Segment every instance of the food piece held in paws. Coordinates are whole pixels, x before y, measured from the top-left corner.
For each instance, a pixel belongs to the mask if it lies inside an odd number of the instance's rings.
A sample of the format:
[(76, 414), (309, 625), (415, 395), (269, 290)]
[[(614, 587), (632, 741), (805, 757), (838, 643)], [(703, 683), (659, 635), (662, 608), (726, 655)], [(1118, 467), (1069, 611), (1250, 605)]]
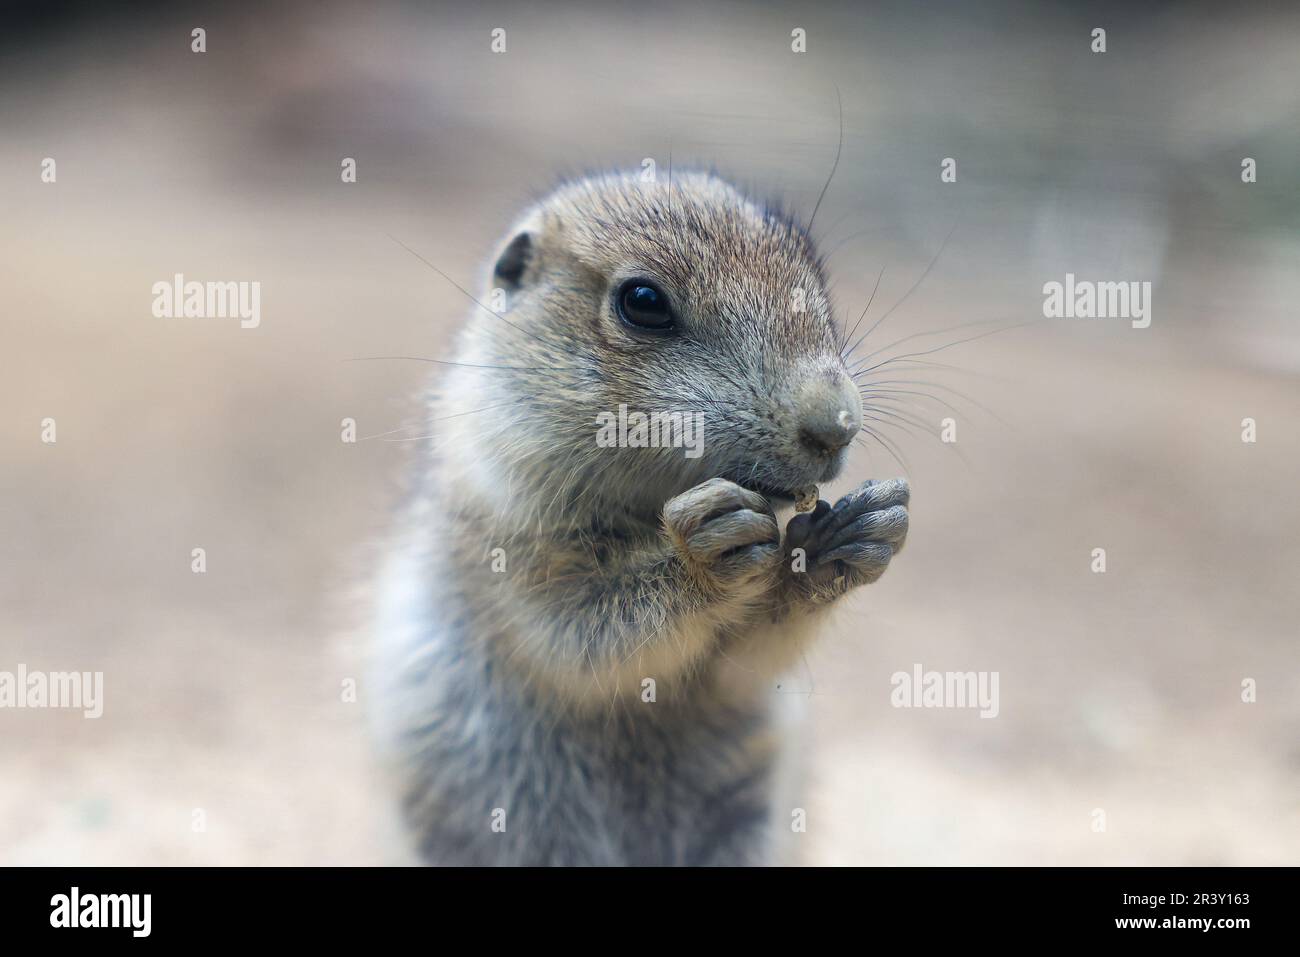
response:
[(810, 485), (796, 491), (795, 508), (796, 512), (808, 512), (815, 508), (818, 501), (819, 489), (817, 485)]

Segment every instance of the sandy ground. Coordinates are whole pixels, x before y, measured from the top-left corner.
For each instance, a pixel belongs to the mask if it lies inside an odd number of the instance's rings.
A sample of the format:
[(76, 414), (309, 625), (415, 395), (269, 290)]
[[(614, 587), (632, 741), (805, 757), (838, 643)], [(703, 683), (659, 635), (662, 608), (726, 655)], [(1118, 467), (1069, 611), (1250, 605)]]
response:
[[(105, 714), (0, 710), (0, 863), (327, 864), (401, 861), (365, 732), (366, 684), (344, 702), (344, 682), (362, 679), (363, 590), (404, 475), (426, 364), (347, 361), (372, 355), (443, 355), (466, 302), (391, 239), (397, 236), (465, 285), (526, 198), (565, 171), (586, 166), (715, 162), (725, 173), (809, 211), (835, 155), (837, 85), (844, 101), (845, 156), (818, 220), (841, 309), (852, 322), (885, 269), (870, 322), (907, 294), (952, 229), (934, 268), (864, 345), (886, 356), (942, 347), (906, 374), (908, 429), (891, 432), (904, 458), (859, 449), (843, 481), (905, 473), (914, 487), (910, 544), (883, 581), (853, 598), (804, 668), (772, 689), (811, 706), (802, 860), (826, 864), (1294, 864), (1300, 857), (1300, 658), (1296, 647), (1300, 448), (1295, 19), (1155, 20), (1132, 24), (1105, 71), (1076, 51), (1083, 20), (1029, 20), (1015, 7), (933, 22), (891, 7), (867, 25), (846, 8), (808, 17), (818, 56), (792, 60), (785, 21), (722, 8), (650, 21), (593, 9), (562, 22), (526, 10), (511, 15), (511, 52), (486, 55), (487, 15), (432, 17), (401, 6), (367, 20), (324, 6), (309, 16), (213, 28), (205, 58), (188, 52), (188, 20), (157, 18), (5, 48), (0, 89), (0, 322), (0, 667), (104, 672)], [(1042, 283), (1065, 274), (1153, 281), (1153, 325), (1042, 319)], [(262, 282), (262, 324), (152, 317), (150, 286), (174, 275)], [(1000, 715), (891, 707), (890, 675), (914, 666), (1000, 674)], [(655, 56), (631, 73), (610, 38), (632, 25)], [(1239, 157), (1258, 154), (1266, 178), (1243, 187)], [(959, 156), (959, 183), (939, 184), (938, 158)], [(339, 183), (340, 157), (358, 157), (359, 183)], [(339, 441), (342, 418), (355, 417), (363, 442)], [(39, 182), (42, 157), (58, 159), (57, 184)], [(192, 548), (206, 548), (207, 573), (191, 573)], [(57, 444), (41, 443), (43, 418), (57, 420)], [(946, 416), (956, 419), (957, 443), (938, 441)], [(1257, 421), (1258, 442), (1240, 441), (1244, 417)], [(1106, 574), (1090, 570), (1097, 547), (1107, 549)], [(1257, 702), (1241, 701), (1243, 679), (1257, 682)]]

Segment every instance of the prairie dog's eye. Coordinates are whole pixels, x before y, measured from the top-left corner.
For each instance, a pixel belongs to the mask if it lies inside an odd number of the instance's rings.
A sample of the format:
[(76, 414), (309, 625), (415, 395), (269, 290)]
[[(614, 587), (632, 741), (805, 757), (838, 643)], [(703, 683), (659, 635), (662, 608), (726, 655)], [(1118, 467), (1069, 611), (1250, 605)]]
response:
[(622, 321), (634, 327), (650, 331), (663, 332), (672, 328), (674, 321), (673, 313), (667, 296), (655, 283), (642, 279), (631, 279), (621, 285), (616, 295), (616, 307)]

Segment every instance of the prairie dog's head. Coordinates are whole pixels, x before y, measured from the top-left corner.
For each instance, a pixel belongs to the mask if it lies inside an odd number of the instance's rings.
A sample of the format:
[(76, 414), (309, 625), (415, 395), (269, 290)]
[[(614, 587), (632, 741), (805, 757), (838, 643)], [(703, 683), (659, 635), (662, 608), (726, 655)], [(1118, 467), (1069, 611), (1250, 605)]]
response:
[(476, 309), (459, 360), (468, 366), (456, 370), (449, 388), (460, 392), (450, 411), (500, 403), (496, 429), (474, 415), (457, 416), (459, 436), (514, 489), (615, 504), (633, 512), (654, 513), (670, 497), (714, 476), (724, 476), (781, 501), (799, 488), (834, 478), (862, 424), (862, 402), (841, 358), (822, 267), (801, 228), (756, 204), (713, 175), (686, 174), (643, 183), (638, 176), (610, 174), (566, 184), (531, 210), (498, 249), (484, 301), (501, 314)]

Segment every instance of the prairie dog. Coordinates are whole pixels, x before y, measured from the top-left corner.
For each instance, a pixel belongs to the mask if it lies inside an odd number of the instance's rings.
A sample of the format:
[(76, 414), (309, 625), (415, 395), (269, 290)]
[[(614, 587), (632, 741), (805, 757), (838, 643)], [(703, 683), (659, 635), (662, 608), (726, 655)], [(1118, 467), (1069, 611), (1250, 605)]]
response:
[[(378, 587), (376, 718), (398, 782), (405, 819), (418, 854), (434, 864), (734, 864), (775, 862), (791, 816), (776, 795), (780, 746), (775, 719), (775, 679), (799, 657), (824, 611), (849, 588), (877, 580), (906, 539), (909, 489), (904, 480), (868, 481), (837, 502), (791, 518), (783, 535), (774, 509), (836, 476), (862, 423), (862, 401), (841, 357), (822, 265), (805, 231), (709, 174), (676, 175), (668, 185), (612, 173), (567, 183), (526, 213), (496, 253), (480, 304), (504, 293), (503, 311), (476, 305), (430, 403), (431, 450), (422, 460)], [(634, 447), (631, 428), (602, 443), (600, 429), (631, 413), (702, 415), (702, 441)]]

